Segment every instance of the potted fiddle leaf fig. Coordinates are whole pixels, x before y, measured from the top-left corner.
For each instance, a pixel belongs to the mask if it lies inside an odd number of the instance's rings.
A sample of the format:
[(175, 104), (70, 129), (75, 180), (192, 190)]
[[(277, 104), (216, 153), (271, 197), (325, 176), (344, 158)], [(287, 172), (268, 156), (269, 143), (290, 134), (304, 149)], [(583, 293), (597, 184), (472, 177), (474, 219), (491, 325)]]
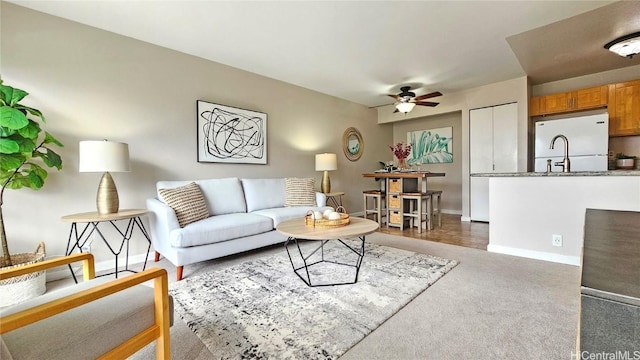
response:
[(3, 256), (0, 262), (1, 267), (17, 266), (21, 260), (13, 259), (9, 251), (2, 212), (4, 203), (4, 193), (6, 189), (14, 189), (29, 188), (37, 191), (43, 186), (48, 174), (46, 168), (62, 169), (62, 158), (50, 147), (54, 145), (62, 147), (64, 145), (41, 127), (45, 124), (45, 116), (38, 110), (19, 103), (29, 94), (25, 91), (5, 85), (0, 81), (0, 220), (0, 238), (2, 246)]

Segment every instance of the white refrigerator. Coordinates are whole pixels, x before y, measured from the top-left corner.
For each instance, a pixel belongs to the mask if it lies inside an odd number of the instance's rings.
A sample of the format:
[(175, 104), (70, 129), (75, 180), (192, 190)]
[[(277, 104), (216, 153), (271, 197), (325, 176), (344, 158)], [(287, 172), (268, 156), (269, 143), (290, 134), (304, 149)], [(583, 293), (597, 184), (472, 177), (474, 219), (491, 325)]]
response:
[(564, 159), (565, 146), (563, 141), (559, 138), (555, 141), (554, 149), (550, 149), (551, 141), (558, 134), (564, 135), (568, 140), (569, 149), (570, 167), (571, 172), (582, 171), (606, 171), (608, 167), (608, 132), (609, 122), (607, 113), (580, 116), (555, 120), (540, 121), (535, 123), (535, 172), (546, 172), (547, 158), (552, 160), (552, 172), (561, 172), (563, 167), (555, 166), (555, 162), (560, 162)]

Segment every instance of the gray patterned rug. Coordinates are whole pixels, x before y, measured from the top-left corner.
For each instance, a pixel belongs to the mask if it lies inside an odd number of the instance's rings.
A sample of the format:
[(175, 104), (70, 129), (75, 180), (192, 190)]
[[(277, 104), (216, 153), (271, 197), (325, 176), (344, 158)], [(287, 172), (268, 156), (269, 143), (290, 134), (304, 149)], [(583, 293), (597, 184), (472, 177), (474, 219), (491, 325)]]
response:
[[(280, 254), (243, 263), (221, 270), (196, 276), (171, 285), (170, 292), (174, 298), (176, 311), (191, 329), (202, 341), (216, 359), (334, 359), (343, 354), (414, 298), (457, 265), (455, 261), (388, 247), (367, 243), (357, 284), (310, 288), (295, 275), (284, 248)], [(322, 263), (311, 268), (312, 279), (354, 279), (355, 268)], [(355, 259), (352, 251), (332, 240), (324, 249), (325, 259)], [(315, 248), (318, 242), (302, 243), (305, 255)], [(319, 250), (310, 260), (321, 255)]]

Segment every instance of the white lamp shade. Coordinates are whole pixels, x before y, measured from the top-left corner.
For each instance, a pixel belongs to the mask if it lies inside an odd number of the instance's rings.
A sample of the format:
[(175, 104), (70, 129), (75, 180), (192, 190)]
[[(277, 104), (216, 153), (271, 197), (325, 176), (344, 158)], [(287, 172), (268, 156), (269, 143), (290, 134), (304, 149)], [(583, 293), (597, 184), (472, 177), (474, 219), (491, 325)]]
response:
[(129, 151), (128, 144), (104, 140), (102, 141), (80, 141), (79, 146), (79, 172), (126, 172), (130, 171)]
[(337, 159), (336, 154), (330, 153), (325, 153), (321, 154), (315, 154), (315, 167), (316, 171), (329, 171), (337, 169)]
[(399, 112), (405, 113), (405, 114), (409, 112), (414, 108), (415, 104), (416, 103), (408, 102), (401, 102), (396, 105), (396, 107)]

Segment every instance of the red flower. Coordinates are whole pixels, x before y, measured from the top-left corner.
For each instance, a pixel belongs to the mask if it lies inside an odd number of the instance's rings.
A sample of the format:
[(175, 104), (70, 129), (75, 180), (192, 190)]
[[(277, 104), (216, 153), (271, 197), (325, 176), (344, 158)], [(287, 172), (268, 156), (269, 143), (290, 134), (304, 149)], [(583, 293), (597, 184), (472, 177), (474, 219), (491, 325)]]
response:
[(398, 142), (395, 146), (389, 146), (389, 147), (394, 154), (399, 160), (406, 159), (409, 155), (411, 151), (411, 144), (407, 144), (403, 149), (403, 144), (402, 142)]

